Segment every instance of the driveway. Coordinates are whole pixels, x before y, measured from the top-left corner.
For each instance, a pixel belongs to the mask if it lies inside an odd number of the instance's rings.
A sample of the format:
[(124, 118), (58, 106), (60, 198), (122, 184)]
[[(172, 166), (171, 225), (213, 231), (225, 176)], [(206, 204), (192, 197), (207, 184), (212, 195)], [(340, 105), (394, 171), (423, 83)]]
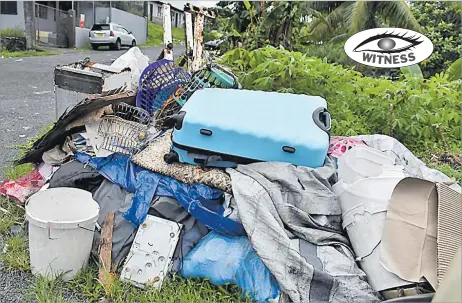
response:
[[(99, 51), (81, 51), (65, 50), (59, 55), (42, 57), (10, 58), (0, 59), (0, 107), (1, 111), (0, 118), (0, 181), (4, 177), (2, 168), (17, 158), (17, 151), (9, 147), (27, 142), (27, 139), (36, 136), (42, 128), (55, 120), (55, 106), (53, 96), (53, 71), (55, 66), (72, 63), (89, 56), (91, 61), (105, 64), (109, 64), (128, 50), (112, 51), (103, 49)], [(147, 47), (140, 50), (152, 61), (156, 60), (162, 49), (161, 47)]]

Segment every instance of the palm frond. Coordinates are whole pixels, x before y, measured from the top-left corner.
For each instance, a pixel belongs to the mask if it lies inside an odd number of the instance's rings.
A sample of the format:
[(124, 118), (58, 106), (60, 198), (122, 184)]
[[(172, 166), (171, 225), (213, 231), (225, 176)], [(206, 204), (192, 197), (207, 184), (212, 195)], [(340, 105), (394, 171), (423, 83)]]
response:
[(345, 20), (349, 30), (350, 34), (354, 34), (361, 31), (365, 29), (366, 25), (370, 20), (370, 18), (376, 17), (372, 10), (373, 6), (369, 1), (353, 1), (347, 8), (345, 12)]
[(377, 7), (381, 14), (389, 20), (390, 20), (390, 25), (398, 27), (402, 27), (420, 32), (421, 28), (418, 22), (414, 16), (408, 4), (403, 0), (398, 1), (383, 1), (377, 2)]
[(333, 11), (325, 18), (319, 15), (310, 26), (309, 31), (313, 36), (327, 38), (331, 36), (335, 31), (339, 27), (344, 23), (344, 13), (347, 8), (351, 5), (351, 2), (345, 2)]
[(462, 2), (460, 1), (444, 1), (443, 3), (456, 10), (459, 12), (462, 11)]
[(345, 34), (341, 34), (336, 36), (329, 40), (329, 43), (335, 43), (343, 41), (347, 38), (348, 38), (348, 34), (346, 32)]

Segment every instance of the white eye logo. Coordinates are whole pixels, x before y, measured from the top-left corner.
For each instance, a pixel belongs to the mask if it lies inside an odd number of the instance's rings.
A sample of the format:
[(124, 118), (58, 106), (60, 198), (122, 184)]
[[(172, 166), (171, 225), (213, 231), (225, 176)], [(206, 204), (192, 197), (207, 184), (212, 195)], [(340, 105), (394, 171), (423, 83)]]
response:
[(414, 64), (422, 61), (429, 57), (433, 50), (433, 44), (428, 38), (421, 34), (407, 29), (391, 28), (376, 28), (357, 33), (348, 39), (345, 44), (345, 51), (350, 58), (360, 63), (372, 66), (389, 68), (400, 67)]

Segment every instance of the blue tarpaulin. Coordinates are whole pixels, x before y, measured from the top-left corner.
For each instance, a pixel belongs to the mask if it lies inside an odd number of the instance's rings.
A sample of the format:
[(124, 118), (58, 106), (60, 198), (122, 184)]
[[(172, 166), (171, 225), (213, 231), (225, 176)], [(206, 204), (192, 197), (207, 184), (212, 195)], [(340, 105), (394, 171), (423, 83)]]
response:
[(239, 223), (223, 216), (224, 208), (220, 202), (223, 194), (221, 190), (216, 189), (200, 184), (185, 184), (167, 176), (149, 171), (136, 165), (130, 161), (129, 157), (121, 154), (113, 154), (107, 157), (92, 157), (83, 153), (77, 153), (74, 159), (91, 166), (107, 179), (129, 191), (135, 193), (133, 198), (131, 207), (122, 216), (136, 228), (145, 220), (152, 200), (156, 196), (160, 196), (171, 197), (177, 200), (180, 204), (185, 209), (200, 222), (209, 228), (219, 233), (236, 236), (245, 234), (242, 224)]
[(194, 249), (187, 254), (183, 261), (183, 266), (181, 271), (181, 275), (186, 278), (192, 278), (196, 277), (209, 278), (211, 283), (218, 285), (223, 285), (229, 283), (238, 285), (243, 291), (247, 295), (252, 299), (258, 302), (267, 302), (271, 299), (275, 299), (279, 295), (280, 289), (279, 285), (274, 277), (268, 269), (263, 263), (253, 248), (247, 237), (231, 237), (211, 232), (201, 240)]

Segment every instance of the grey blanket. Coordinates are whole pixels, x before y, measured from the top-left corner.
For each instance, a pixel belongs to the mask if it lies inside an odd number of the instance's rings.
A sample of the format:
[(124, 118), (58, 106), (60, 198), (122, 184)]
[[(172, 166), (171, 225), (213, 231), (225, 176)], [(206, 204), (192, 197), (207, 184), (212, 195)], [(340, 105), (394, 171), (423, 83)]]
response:
[(331, 190), (328, 180), (335, 175), (335, 165), (329, 157), (324, 167), (316, 169), (295, 166), (284, 163), (257, 163), (226, 170), (231, 176), (233, 193), (240, 217), (251, 243), (259, 256), (278, 281), (282, 290), (294, 302), (375, 302), (380, 301), (366, 280), (364, 272), (360, 270), (356, 263), (347, 238), (343, 234), (341, 224), (341, 210), (339, 202)]

